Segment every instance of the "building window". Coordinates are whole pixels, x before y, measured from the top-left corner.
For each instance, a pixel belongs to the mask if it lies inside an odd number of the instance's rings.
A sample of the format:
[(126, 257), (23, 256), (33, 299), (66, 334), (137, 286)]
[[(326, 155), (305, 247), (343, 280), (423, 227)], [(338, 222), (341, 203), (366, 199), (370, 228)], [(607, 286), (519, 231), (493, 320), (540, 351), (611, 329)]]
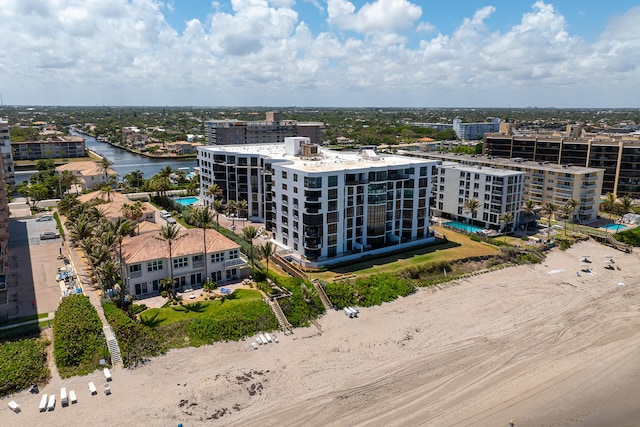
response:
[(293, 180), (294, 182), (298, 182), (298, 176), (297, 174), (293, 174)]
[(338, 185), (338, 176), (336, 175), (332, 175), (328, 177), (328, 187), (337, 187)]
[(232, 269), (227, 270), (226, 275), (227, 280), (235, 278), (237, 275), (237, 270), (236, 268), (232, 268)]
[(149, 272), (162, 270), (163, 268), (163, 264), (162, 266), (163, 261), (161, 260), (155, 260), (157, 261), (148, 262), (147, 265), (147, 271)]
[(281, 173), (281, 175), (283, 179), (287, 179), (287, 171), (284, 171), (284, 169)]
[(212, 263), (218, 263), (223, 262), (225, 258), (224, 253), (225, 252), (218, 252), (220, 253), (215, 253), (211, 254), (210, 258)]
[(229, 259), (235, 259), (239, 258), (239, 253), (237, 249), (229, 251)]
[(174, 269), (183, 268), (187, 267), (188, 265), (188, 257), (180, 257), (178, 258), (174, 258), (173, 261), (173, 265)]
[(152, 290), (154, 291), (158, 291), (159, 289), (159, 280), (153, 280), (152, 283)]
[(286, 183), (282, 183), (282, 188), (283, 190), (287, 190), (288, 188), (287, 184)]

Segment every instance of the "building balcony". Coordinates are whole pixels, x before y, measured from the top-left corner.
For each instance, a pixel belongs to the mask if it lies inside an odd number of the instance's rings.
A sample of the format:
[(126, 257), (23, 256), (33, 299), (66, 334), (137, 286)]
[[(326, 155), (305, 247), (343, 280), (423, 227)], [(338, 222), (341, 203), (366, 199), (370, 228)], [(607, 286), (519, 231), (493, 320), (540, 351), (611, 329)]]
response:
[(192, 265), (193, 268), (203, 268), (204, 266), (204, 261), (199, 261), (197, 262), (193, 262)]
[(242, 255), (239, 256), (241, 257), (235, 259), (227, 260), (224, 261), (224, 267), (227, 268), (240, 265), (247, 264), (248, 264), (248, 260)]

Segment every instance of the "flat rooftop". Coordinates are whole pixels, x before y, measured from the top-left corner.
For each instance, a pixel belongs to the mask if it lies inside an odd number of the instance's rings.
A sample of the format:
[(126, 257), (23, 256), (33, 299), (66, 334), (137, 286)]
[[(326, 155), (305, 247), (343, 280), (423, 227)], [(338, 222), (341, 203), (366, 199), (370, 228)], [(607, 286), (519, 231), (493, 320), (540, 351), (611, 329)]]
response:
[(214, 153), (223, 153), (245, 155), (256, 154), (276, 160), (284, 160), (288, 162), (287, 167), (310, 172), (318, 172), (369, 168), (419, 165), (423, 165), (427, 162), (438, 162), (433, 159), (419, 159), (403, 156), (377, 154), (370, 150), (365, 150), (361, 153), (355, 152), (336, 151), (319, 148), (319, 154), (315, 157), (300, 157), (285, 154), (285, 144), (253, 144), (251, 145), (239, 145), (198, 147), (199, 151), (210, 151)]
[(539, 162), (523, 160), (522, 158), (509, 158), (511, 159), (482, 155), (472, 155), (457, 153), (425, 152), (407, 152), (407, 155), (458, 162), (481, 163), (484, 165), (494, 165), (499, 168), (510, 167), (515, 167), (539, 170), (548, 171), (579, 174), (596, 173), (600, 173), (603, 169), (580, 166), (556, 164), (547, 162)]
[(474, 173), (480, 173), (484, 174), (498, 177), (502, 177), (522, 175), (526, 175), (526, 172), (500, 168), (494, 168), (486, 166), (474, 165), (462, 164), (457, 162), (449, 161), (444, 161), (440, 167), (441, 168), (457, 169), (465, 172)]

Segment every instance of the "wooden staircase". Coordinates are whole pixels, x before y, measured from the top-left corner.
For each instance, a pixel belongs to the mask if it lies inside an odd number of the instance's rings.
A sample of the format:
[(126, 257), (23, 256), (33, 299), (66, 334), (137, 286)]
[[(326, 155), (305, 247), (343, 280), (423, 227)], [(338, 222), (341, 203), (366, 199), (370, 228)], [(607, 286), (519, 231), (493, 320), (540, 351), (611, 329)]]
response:
[(279, 304), (276, 299), (267, 299), (268, 304), (274, 313), (278, 321), (281, 331), (286, 335), (293, 334), (293, 327), (286, 318)]
[(618, 250), (622, 251), (626, 253), (631, 253), (633, 249), (631, 245), (617, 240), (611, 235), (607, 233), (598, 233), (586, 232), (590, 237), (599, 242), (610, 246)]
[(118, 363), (122, 363), (119, 347), (115, 336), (110, 326), (105, 326), (103, 329), (105, 337), (111, 356), (111, 363), (113, 367)]
[(319, 280), (315, 279), (311, 280), (311, 282), (314, 287), (317, 291), (320, 298), (323, 304), (327, 310), (333, 308), (333, 306), (330, 301), (322, 285)]

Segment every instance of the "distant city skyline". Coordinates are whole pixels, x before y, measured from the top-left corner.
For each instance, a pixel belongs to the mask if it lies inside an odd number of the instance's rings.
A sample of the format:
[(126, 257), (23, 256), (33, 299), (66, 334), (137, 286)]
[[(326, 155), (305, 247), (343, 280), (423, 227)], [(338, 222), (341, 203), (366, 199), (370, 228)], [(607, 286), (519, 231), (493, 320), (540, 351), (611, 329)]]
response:
[(126, 0), (4, 0), (0, 9), (0, 19), (3, 23), (3, 42), (0, 54), (0, 92), (4, 105), (296, 106), (337, 107), (527, 107), (593, 108), (640, 107), (640, 6), (633, 0), (567, 2), (553, 1), (470, 0), (462, 2), (412, 0), (194, 0), (188, 1)]

